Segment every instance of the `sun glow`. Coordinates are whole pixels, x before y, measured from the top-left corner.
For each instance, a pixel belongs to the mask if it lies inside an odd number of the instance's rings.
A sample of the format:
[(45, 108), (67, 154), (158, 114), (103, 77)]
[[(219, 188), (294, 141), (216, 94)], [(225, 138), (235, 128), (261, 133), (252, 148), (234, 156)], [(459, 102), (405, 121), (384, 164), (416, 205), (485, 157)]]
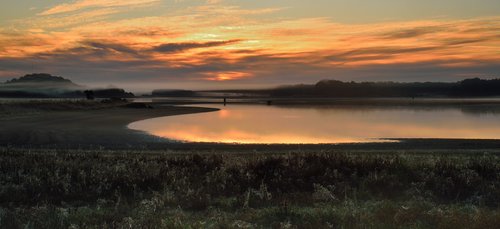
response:
[(242, 72), (216, 72), (214, 73), (207, 73), (206, 75), (208, 76), (204, 78), (204, 79), (212, 81), (221, 81), (234, 80), (249, 77), (251, 77), (251, 74)]

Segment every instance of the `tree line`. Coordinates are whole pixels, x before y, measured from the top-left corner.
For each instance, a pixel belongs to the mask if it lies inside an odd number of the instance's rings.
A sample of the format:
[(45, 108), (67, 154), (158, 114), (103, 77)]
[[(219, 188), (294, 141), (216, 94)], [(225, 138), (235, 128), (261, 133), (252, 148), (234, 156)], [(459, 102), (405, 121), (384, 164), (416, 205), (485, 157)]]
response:
[(493, 96), (500, 96), (500, 79), (488, 79), (473, 78), (451, 83), (441, 82), (414, 82), (410, 83), (394, 82), (346, 82), (335, 80), (322, 80), (313, 85), (308, 85), (304, 84), (279, 87), (268, 91), (270, 96), (279, 97), (291, 97), (295, 96), (308, 97), (435, 97), (439, 96), (446, 97), (470, 97)]

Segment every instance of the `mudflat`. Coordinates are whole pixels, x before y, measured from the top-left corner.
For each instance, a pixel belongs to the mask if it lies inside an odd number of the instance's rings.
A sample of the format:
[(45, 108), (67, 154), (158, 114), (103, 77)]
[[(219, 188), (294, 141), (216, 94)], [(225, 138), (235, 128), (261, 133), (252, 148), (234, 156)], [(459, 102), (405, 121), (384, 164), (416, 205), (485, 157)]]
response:
[(48, 147), (52, 146), (59, 147), (77, 147), (81, 146), (85, 148), (92, 146), (98, 147), (101, 146), (126, 148), (129, 147), (139, 147), (139, 145), (166, 140), (153, 137), (138, 131), (128, 129), (127, 125), (132, 122), (156, 117), (213, 111), (218, 110), (212, 108), (169, 106), (159, 106), (152, 109), (143, 108), (109, 107), (97, 109), (87, 109), (59, 110), (19, 109), (8, 114), (4, 113), (0, 115), (0, 144), (6, 146), (38, 147), (43, 146)]

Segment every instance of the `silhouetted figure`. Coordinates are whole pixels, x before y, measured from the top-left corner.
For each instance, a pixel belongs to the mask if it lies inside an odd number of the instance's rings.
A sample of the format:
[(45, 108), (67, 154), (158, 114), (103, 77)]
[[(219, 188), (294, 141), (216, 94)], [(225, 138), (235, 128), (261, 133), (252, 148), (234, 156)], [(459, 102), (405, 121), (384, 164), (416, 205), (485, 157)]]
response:
[(84, 91), (84, 92), (86, 96), (87, 100), (93, 100), (95, 99), (94, 92), (91, 90), (88, 90)]
[(268, 100), (267, 103), (267, 105), (272, 105), (272, 101), (270, 100)]
[(226, 98), (224, 96), (223, 101), (224, 106), (226, 106)]

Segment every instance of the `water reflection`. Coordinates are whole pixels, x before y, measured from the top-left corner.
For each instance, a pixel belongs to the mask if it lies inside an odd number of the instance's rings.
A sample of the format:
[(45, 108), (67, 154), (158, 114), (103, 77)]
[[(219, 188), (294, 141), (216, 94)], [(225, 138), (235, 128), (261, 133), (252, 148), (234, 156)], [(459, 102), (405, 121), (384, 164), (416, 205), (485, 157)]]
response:
[(489, 109), (467, 106), (423, 106), (419, 107), (409, 106), (395, 106), (389, 107), (379, 106), (287, 106), (237, 105), (231, 105), (226, 107), (214, 105), (222, 110), (216, 112), (157, 118), (142, 121), (130, 124), (129, 128), (148, 132), (154, 135), (176, 140), (198, 142), (251, 143), (285, 143), (289, 144), (298, 143), (337, 143), (360, 142), (376, 142), (383, 138), (459, 138), (496, 139), (500, 138), (500, 117), (499, 108)]

